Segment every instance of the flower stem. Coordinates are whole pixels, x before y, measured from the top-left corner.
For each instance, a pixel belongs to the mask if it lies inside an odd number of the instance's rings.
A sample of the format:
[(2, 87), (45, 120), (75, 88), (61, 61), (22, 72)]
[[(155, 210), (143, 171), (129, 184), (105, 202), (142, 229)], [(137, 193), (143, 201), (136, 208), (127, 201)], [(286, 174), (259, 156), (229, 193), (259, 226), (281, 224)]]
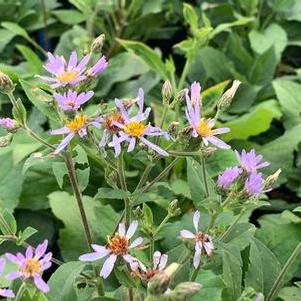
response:
[(267, 298), (267, 301), (271, 301), (275, 299), (277, 296), (283, 280), (287, 272), (296, 259), (301, 255), (301, 242), (299, 242), (299, 243), (291, 255), (286, 262), (279, 274)]
[(24, 282), (22, 282), (21, 286), (20, 286), (16, 296), (15, 301), (20, 301), (22, 297), (25, 292), (26, 287), (26, 283)]
[(204, 181), (204, 185), (205, 189), (206, 197), (209, 197), (210, 196), (210, 192), (209, 191), (207, 178), (206, 169), (205, 160), (204, 156), (201, 156), (202, 173), (203, 181)]
[[(124, 167), (124, 163), (123, 152), (119, 155), (117, 165), (118, 172), (118, 175), (120, 183), (121, 189), (126, 192), (128, 191), (127, 188), (125, 173)], [(125, 197), (124, 200), (125, 219), (125, 223), (127, 227), (129, 226), (131, 219), (131, 208), (130, 199), (127, 197)]]
[(145, 183), (152, 168), (154, 164), (152, 163), (154, 162), (150, 162), (146, 167), (144, 171), (136, 188), (135, 191), (138, 191), (142, 186), (143, 188), (144, 183)]
[(188, 56), (183, 69), (179, 83), (178, 88), (178, 90), (181, 90), (183, 88), (187, 74), (188, 73), (191, 62), (192, 59), (190, 55)]
[(152, 261), (153, 256), (154, 252), (154, 242), (155, 242), (154, 238), (154, 234), (153, 233), (151, 234), (149, 240), (150, 238), (150, 246), (149, 250), (150, 254), (149, 253), (150, 257), (150, 261)]
[(70, 153), (68, 153), (66, 157), (66, 161), (65, 162), (68, 170), (68, 174), (73, 191), (75, 197), (79, 208), (86, 236), (87, 241), (90, 249), (92, 250), (91, 244), (93, 243), (92, 235), (90, 229), (87, 218), (83, 203), (82, 195), (78, 184), (76, 173), (74, 165), (74, 162)]
[(199, 266), (195, 269), (194, 270), (194, 271), (191, 277), (190, 281), (195, 281), (199, 272), (200, 268), (201, 265), (199, 263)]

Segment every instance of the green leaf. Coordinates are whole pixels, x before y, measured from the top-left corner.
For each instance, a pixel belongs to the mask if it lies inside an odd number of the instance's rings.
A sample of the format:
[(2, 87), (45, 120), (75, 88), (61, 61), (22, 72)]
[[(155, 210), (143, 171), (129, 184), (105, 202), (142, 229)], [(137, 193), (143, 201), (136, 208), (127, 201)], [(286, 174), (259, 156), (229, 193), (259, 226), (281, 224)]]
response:
[(114, 269), (114, 273), (120, 284), (121, 284), (128, 288), (133, 288), (137, 287), (136, 281), (135, 283), (133, 276), (132, 278), (131, 276), (127, 270), (123, 270), (119, 268), (115, 268), (117, 269)]
[(254, 237), (251, 241), (249, 258), (250, 262), (246, 273), (245, 280), (245, 286), (249, 286), (253, 288), (258, 292), (262, 292), (262, 293), (267, 296), (274, 283), (281, 269), (279, 262), (275, 256), (262, 242), (255, 238)]
[(130, 192), (126, 192), (120, 189), (114, 189), (105, 187), (101, 187), (100, 189), (99, 187), (97, 194), (96, 193), (95, 198), (96, 200), (100, 199), (122, 199), (127, 198), (131, 196)]
[(22, 80), (20, 80), (21, 85), (24, 90), (26, 95), (28, 98), (36, 108), (50, 119), (53, 123), (53, 125), (58, 125), (58, 119), (57, 114), (56, 114), (54, 109), (51, 107), (51, 103), (53, 100), (51, 95), (42, 90), (36, 86), (26, 81)]
[(284, 301), (299, 301), (301, 294), (301, 287), (293, 286), (289, 287), (285, 287), (280, 290), (278, 295), (277, 297)]
[[(187, 158), (187, 172), (188, 184), (189, 186), (192, 199), (195, 203), (198, 206), (202, 205), (202, 201), (206, 198), (206, 192), (205, 185), (202, 173), (202, 168), (200, 164), (195, 160), (191, 158)], [(207, 180), (209, 192), (211, 197), (217, 196), (216, 195), (215, 188), (215, 184), (213, 180), (209, 177), (208, 173), (206, 170), (207, 176)]]
[(269, 100), (259, 104), (252, 109), (250, 113), (248, 113), (236, 118), (229, 122), (223, 124), (223, 126), (228, 127), (232, 130), (229, 133), (223, 136), (223, 140), (228, 141), (234, 139), (241, 139), (246, 140), (252, 136), (256, 136), (268, 130), (274, 118), (279, 120), (282, 114), (279, 108), (277, 101), (273, 100)]
[(28, 47), (23, 45), (16, 45), (17, 49), (19, 50), (26, 60), (31, 71), (35, 74), (37, 74), (41, 72), (42, 68), (42, 63), (37, 54)]
[(78, 24), (84, 21), (85, 20), (85, 16), (81, 13), (79, 11), (70, 9), (66, 10), (64, 9), (60, 9), (62, 10), (55, 10), (51, 12), (59, 21), (65, 24), (70, 25)]
[(15, 33), (12, 32), (8, 30), (4, 29), (0, 29), (0, 51), (1, 53), (4, 49), (11, 41), (15, 36)]
[[(65, 227), (59, 231), (59, 245), (63, 256), (65, 260), (73, 260), (78, 259), (78, 256), (89, 251), (84, 230), (76, 200), (72, 196), (65, 192), (54, 192), (49, 195), (50, 205), (54, 215), (64, 223)], [(93, 236), (93, 242), (102, 244), (106, 242), (107, 235), (111, 235), (114, 230), (119, 218), (118, 214), (108, 205), (102, 205), (98, 202), (87, 196), (83, 196), (83, 202), (87, 217)], [(99, 223), (101, 220), (101, 226)]]
[(193, 30), (198, 28), (198, 16), (193, 6), (187, 3), (184, 3), (183, 6), (183, 14), (184, 18), (188, 24), (189, 24), (192, 29)]
[(273, 80), (273, 86), (282, 109), (285, 128), (288, 129), (300, 123), (301, 119), (300, 117), (301, 109), (301, 85), (291, 81), (285, 80)]
[(17, 35), (21, 36), (27, 40), (29, 40), (31, 39), (26, 31), (16, 23), (10, 22), (3, 22), (1, 23), (2, 27), (3, 27), (10, 31), (16, 35)]
[(203, 287), (202, 288), (199, 293), (198, 293), (189, 300), (194, 301), (209, 300), (212, 301), (222, 301), (222, 292), (225, 286), (222, 278), (221, 275), (217, 275), (212, 272), (211, 270), (207, 270), (201, 269), (196, 279), (197, 282), (201, 283)]
[(169, 77), (169, 75), (165, 65), (162, 61), (159, 55), (152, 49), (148, 46), (141, 42), (130, 41), (126, 40), (118, 39), (118, 42), (128, 51), (132, 52), (136, 55), (148, 65), (152, 70), (160, 75), (163, 80), (167, 80)]
[(2, 213), (0, 213), (2, 216), (2, 218), (0, 220), (0, 228), (3, 234), (5, 235), (9, 235), (16, 234), (17, 230), (17, 223), (12, 213), (11, 213), (6, 209), (4, 209)]
[(23, 241), (27, 240), (29, 238), (34, 235), (34, 234), (38, 232), (39, 231), (34, 228), (29, 226), (30, 227), (26, 227), (22, 232), (21, 230), (18, 236), (18, 240), (19, 239)]
[(76, 280), (80, 275), (85, 265), (85, 263), (80, 262), (69, 262), (64, 264), (57, 269), (52, 275), (48, 283), (50, 287), (50, 291), (47, 295), (50, 301), (64, 301), (77, 300), (77, 295), (75, 283)]

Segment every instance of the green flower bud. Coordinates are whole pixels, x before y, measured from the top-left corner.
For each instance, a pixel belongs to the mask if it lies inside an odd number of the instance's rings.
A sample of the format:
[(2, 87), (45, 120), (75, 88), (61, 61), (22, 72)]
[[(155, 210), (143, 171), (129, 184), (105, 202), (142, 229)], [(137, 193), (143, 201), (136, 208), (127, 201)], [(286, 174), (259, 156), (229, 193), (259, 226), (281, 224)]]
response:
[(9, 134), (8, 134), (5, 136), (0, 137), (0, 148), (4, 147), (9, 146), (12, 140), (13, 136), (10, 132)]
[(227, 110), (231, 104), (234, 97), (238, 88), (241, 83), (239, 80), (234, 80), (232, 85), (230, 89), (229, 89), (225, 92), (223, 94), (219, 100), (217, 104), (218, 109), (222, 112), (223, 111)]
[(163, 103), (165, 104), (169, 104), (169, 102), (171, 99), (173, 95), (172, 85), (171, 84), (169, 80), (166, 80), (163, 85), (162, 87), (162, 91), (161, 94), (162, 92)]
[(12, 81), (9, 76), (0, 71), (0, 92), (1, 92), (5, 94), (12, 92), (14, 89), (14, 85)]
[(170, 295), (169, 300), (179, 301), (186, 300), (198, 292), (199, 292), (202, 287), (202, 285), (198, 283), (194, 282), (184, 282), (180, 284), (168, 295)]
[(100, 53), (102, 50), (105, 40), (105, 34), (100, 34), (93, 42), (91, 46), (91, 51), (96, 53)]
[(169, 215), (173, 217), (178, 215), (181, 214), (181, 210), (178, 206), (178, 200), (176, 199), (174, 200), (170, 203), (168, 207), (168, 211)]
[(279, 176), (282, 171), (281, 169), (278, 169), (275, 173), (267, 177), (264, 183), (264, 187), (263, 190), (268, 190), (272, 188), (275, 183), (278, 179)]

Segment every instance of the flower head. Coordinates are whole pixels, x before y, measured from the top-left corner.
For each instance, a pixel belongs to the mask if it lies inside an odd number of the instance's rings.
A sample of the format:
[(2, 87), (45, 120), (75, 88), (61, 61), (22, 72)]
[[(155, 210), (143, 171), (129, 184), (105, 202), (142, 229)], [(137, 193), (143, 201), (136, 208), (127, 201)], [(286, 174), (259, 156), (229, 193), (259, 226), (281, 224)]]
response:
[(204, 248), (205, 252), (208, 256), (211, 256), (213, 252), (214, 248), (213, 242), (211, 237), (207, 234), (204, 233), (200, 231), (199, 230), (200, 212), (196, 211), (194, 214), (193, 218), (193, 222), (196, 233), (195, 234), (190, 231), (186, 230), (181, 230), (180, 234), (182, 238), (187, 239), (193, 239), (195, 242), (195, 252), (193, 262), (194, 267), (196, 268), (199, 266), (201, 258), (201, 253)]
[(102, 246), (95, 244), (91, 245), (95, 252), (85, 254), (80, 256), (79, 259), (82, 261), (94, 261), (108, 256), (108, 258), (106, 259), (100, 272), (100, 276), (104, 278), (108, 277), (112, 271), (118, 257), (122, 257), (124, 261), (130, 264), (130, 266), (133, 271), (137, 270), (139, 266), (145, 269), (144, 265), (136, 258), (128, 253), (131, 249), (135, 248), (141, 245), (143, 241), (143, 237), (138, 237), (132, 242), (129, 241), (133, 236), (138, 226), (138, 221), (133, 221), (130, 225), (127, 231), (124, 223), (120, 223), (118, 231), (112, 237), (108, 237), (106, 246)]
[(85, 93), (84, 92), (79, 94), (78, 95), (76, 91), (69, 90), (69, 91), (63, 94), (59, 94), (55, 93), (54, 97), (58, 104), (62, 111), (76, 111), (94, 95), (94, 91), (89, 91)]
[(260, 194), (264, 192), (263, 190), (264, 180), (261, 173), (252, 172), (246, 180), (245, 185), (245, 189), (247, 193), (247, 194), (251, 196)]
[(6, 130), (11, 131), (15, 129), (16, 128), (16, 124), (14, 120), (13, 119), (6, 117), (8, 118), (0, 118), (0, 126), (3, 126)]
[(255, 150), (253, 149), (249, 152), (245, 152), (247, 151), (243, 149), (241, 154), (240, 154), (236, 151), (235, 151), (237, 159), (244, 170), (249, 173), (257, 171), (259, 169), (266, 167), (270, 165), (270, 163), (266, 162), (261, 162), (263, 158), (263, 156), (261, 155), (256, 155)]
[(52, 253), (50, 252), (45, 255), (48, 244), (48, 241), (46, 240), (41, 244), (39, 244), (35, 250), (30, 246), (26, 249), (25, 256), (19, 252), (15, 255), (8, 253), (5, 255), (7, 259), (16, 264), (20, 267), (19, 271), (8, 274), (6, 278), (9, 280), (13, 280), (19, 278), (26, 280), (27, 279), (32, 279), (37, 288), (46, 294), (49, 291), (49, 287), (42, 278), (43, 271), (48, 269), (51, 265)]
[(88, 68), (87, 74), (88, 76), (92, 76), (94, 77), (98, 75), (100, 73), (104, 71), (107, 67), (108, 63), (105, 56), (102, 56), (96, 63), (96, 64), (89, 69)]
[(230, 186), (242, 172), (242, 169), (238, 167), (229, 167), (231, 168), (227, 168), (223, 173), (219, 175), (218, 180), (218, 186), (224, 189), (228, 189)]
[(218, 138), (217, 139), (216, 135), (226, 133), (231, 130), (228, 128), (223, 128), (213, 129), (216, 122), (214, 119), (206, 119), (201, 117), (201, 103), (200, 92), (201, 88), (199, 83), (194, 82), (191, 86), (191, 94), (189, 97), (189, 90), (186, 91), (186, 104), (187, 102), (186, 116), (192, 129), (192, 137), (201, 137), (203, 142), (207, 147), (209, 143), (211, 143), (218, 147), (222, 149), (228, 149), (231, 147)]
[(75, 136), (77, 134), (82, 138), (87, 135), (87, 130), (89, 125), (92, 125), (99, 128), (100, 127), (100, 123), (98, 119), (90, 120), (89, 120), (87, 115), (83, 114), (75, 116), (73, 120), (67, 122), (64, 127), (57, 129), (51, 130), (50, 133), (52, 135), (62, 135), (66, 134), (66, 137), (63, 139), (54, 152), (56, 154), (57, 154), (67, 147), (71, 141)]
[[(3, 297), (14, 298), (15, 296), (15, 295), (12, 290), (3, 288), (0, 287), (0, 296)], [(3, 272), (5, 265), (6, 262), (4, 258), (0, 258), (0, 275), (4, 274), (3, 273)]]
[(86, 55), (78, 64), (77, 52), (73, 51), (70, 56), (69, 60), (67, 64), (63, 56), (54, 55), (48, 52), (48, 61), (43, 67), (50, 73), (55, 77), (38, 76), (46, 82), (53, 83), (49, 86), (53, 89), (60, 87), (64, 87), (68, 85), (73, 86), (77, 84), (81, 81), (87, 77), (83, 74), (85, 72), (86, 66), (90, 59), (90, 55)]
[(167, 152), (151, 142), (146, 138), (149, 136), (163, 136), (167, 139), (169, 139), (169, 135), (158, 127), (151, 126), (150, 124), (145, 124), (144, 122), (148, 117), (151, 110), (152, 109), (148, 108), (144, 111), (144, 92), (140, 87), (137, 98), (138, 112), (134, 117), (130, 117), (131, 108), (127, 110), (121, 100), (115, 99), (116, 106), (119, 108), (122, 117), (123, 123), (117, 121), (113, 121), (112, 125), (116, 126), (119, 130), (119, 136), (114, 136), (112, 142), (108, 145), (114, 147), (115, 151), (115, 156), (119, 155), (121, 151), (121, 143), (125, 141), (128, 142), (128, 152), (133, 151), (138, 140), (148, 147), (152, 149), (158, 153), (163, 156), (168, 156)]

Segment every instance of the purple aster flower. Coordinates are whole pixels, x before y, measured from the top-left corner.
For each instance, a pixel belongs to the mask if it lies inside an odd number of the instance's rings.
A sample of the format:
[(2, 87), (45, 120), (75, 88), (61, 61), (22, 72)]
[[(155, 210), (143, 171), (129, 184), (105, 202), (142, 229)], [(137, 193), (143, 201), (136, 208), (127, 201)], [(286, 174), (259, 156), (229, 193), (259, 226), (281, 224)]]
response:
[(57, 101), (60, 108), (64, 111), (75, 111), (77, 110), (92, 97), (93, 97), (94, 93), (93, 91), (89, 91), (85, 93), (81, 93), (78, 95), (76, 91), (69, 90), (69, 91), (63, 94), (59, 94), (55, 93), (54, 96), (55, 100)]
[(96, 63), (95, 65), (90, 68), (87, 72), (87, 75), (90, 76), (97, 76), (97, 75), (105, 70), (108, 64), (108, 63), (105, 56), (102, 56)]
[(107, 278), (111, 273), (118, 257), (122, 257), (125, 262), (129, 263), (132, 270), (136, 271), (140, 265), (143, 270), (147, 269), (145, 267), (139, 260), (128, 253), (131, 249), (135, 248), (141, 245), (143, 241), (143, 237), (137, 237), (134, 241), (130, 243), (130, 240), (133, 236), (138, 226), (138, 221), (133, 221), (130, 225), (127, 231), (124, 223), (120, 223), (118, 231), (113, 236), (108, 238), (108, 242), (106, 246), (102, 246), (95, 244), (91, 245), (95, 252), (85, 254), (80, 256), (78, 260), (85, 261), (95, 261), (102, 258), (108, 256), (104, 263), (100, 272), (100, 277)]
[(201, 88), (199, 83), (194, 82), (191, 86), (191, 95), (189, 98), (189, 92), (187, 89), (186, 96), (186, 104), (187, 102), (186, 116), (192, 129), (192, 137), (201, 137), (203, 142), (206, 147), (210, 143), (222, 149), (228, 149), (231, 147), (215, 136), (217, 135), (229, 132), (230, 130), (229, 128), (225, 128), (213, 129), (216, 122), (214, 119), (206, 119), (201, 117), (201, 103), (200, 94)]
[[(12, 290), (3, 288), (0, 287), (0, 296), (3, 297), (14, 298), (15, 296), (15, 295)], [(4, 274), (3, 273), (3, 272), (5, 265), (6, 262), (4, 258), (1, 258), (0, 261), (0, 275)]]
[(53, 83), (49, 86), (53, 89), (60, 87), (64, 87), (68, 85), (74, 86), (87, 77), (83, 74), (86, 70), (86, 66), (90, 59), (90, 55), (86, 55), (78, 64), (77, 52), (73, 51), (70, 56), (68, 64), (66, 62), (63, 56), (54, 55), (48, 52), (48, 61), (43, 67), (50, 73), (55, 77), (37, 76), (46, 82)]
[(193, 218), (193, 222), (196, 233), (195, 234), (190, 231), (186, 230), (181, 230), (180, 234), (182, 238), (187, 239), (193, 239), (195, 242), (195, 252), (193, 262), (194, 267), (196, 268), (199, 266), (201, 258), (201, 253), (203, 249), (204, 249), (207, 255), (210, 256), (212, 255), (214, 248), (213, 242), (211, 237), (209, 235), (199, 231), (200, 212), (196, 211), (194, 214)]
[(255, 150), (253, 149), (249, 152), (245, 152), (247, 151), (243, 149), (241, 154), (240, 154), (236, 151), (235, 151), (238, 162), (239, 161), (242, 168), (249, 173), (257, 171), (259, 169), (266, 167), (270, 165), (268, 162), (261, 162), (263, 158), (263, 156), (261, 155), (256, 155)]
[(264, 299), (263, 294), (261, 293), (259, 293), (256, 297), (255, 301), (263, 301)]
[(0, 118), (0, 126), (3, 126), (6, 130), (10, 131), (15, 129), (16, 128), (16, 124), (14, 120), (10, 118), (6, 117), (8, 118)]
[(230, 186), (242, 172), (242, 169), (238, 167), (229, 167), (231, 168), (227, 168), (223, 173), (218, 176), (218, 186), (224, 189), (228, 189)]
[(248, 195), (253, 196), (251, 195), (256, 195), (260, 194), (264, 192), (263, 190), (264, 180), (262, 176), (262, 173), (251, 172), (251, 173), (249, 176), (246, 180), (245, 185), (245, 189)]
[(88, 116), (84, 114), (80, 114), (82, 115), (76, 115), (74, 119), (66, 123), (64, 127), (57, 129), (51, 130), (50, 133), (52, 135), (57, 135), (66, 134), (67, 136), (63, 139), (54, 152), (56, 154), (57, 154), (67, 147), (75, 136), (77, 134), (82, 138), (87, 135), (87, 129), (89, 125), (92, 125), (96, 127), (100, 128), (100, 124), (99, 119), (96, 119), (89, 121)]
[(45, 255), (48, 244), (48, 241), (46, 240), (41, 244), (39, 244), (35, 250), (30, 246), (26, 249), (25, 256), (19, 252), (15, 255), (8, 253), (5, 254), (6, 258), (12, 262), (20, 266), (19, 272), (12, 272), (5, 277), (9, 280), (13, 280), (19, 278), (24, 279), (22, 280), (32, 279), (37, 288), (46, 294), (49, 290), (49, 287), (42, 278), (42, 274), (45, 270), (49, 269), (51, 265), (52, 253), (50, 252)]
[(168, 156), (167, 152), (158, 146), (146, 139), (147, 136), (163, 136), (167, 139), (169, 139), (169, 135), (158, 127), (151, 126), (150, 124), (146, 125), (143, 123), (148, 117), (151, 110), (152, 109), (148, 108), (144, 111), (144, 91), (140, 88), (138, 92), (137, 101), (138, 108), (138, 112), (134, 117), (130, 117), (131, 108), (127, 110), (121, 100), (115, 99), (116, 106), (119, 108), (122, 118), (124, 122), (113, 121), (112, 124), (118, 128), (119, 128), (119, 136), (114, 136), (112, 142), (108, 145), (115, 148), (115, 156), (118, 156), (121, 152), (121, 144), (124, 140), (128, 142), (128, 147), (127, 151), (129, 152), (133, 151), (138, 140), (144, 144), (158, 153), (163, 156)]

